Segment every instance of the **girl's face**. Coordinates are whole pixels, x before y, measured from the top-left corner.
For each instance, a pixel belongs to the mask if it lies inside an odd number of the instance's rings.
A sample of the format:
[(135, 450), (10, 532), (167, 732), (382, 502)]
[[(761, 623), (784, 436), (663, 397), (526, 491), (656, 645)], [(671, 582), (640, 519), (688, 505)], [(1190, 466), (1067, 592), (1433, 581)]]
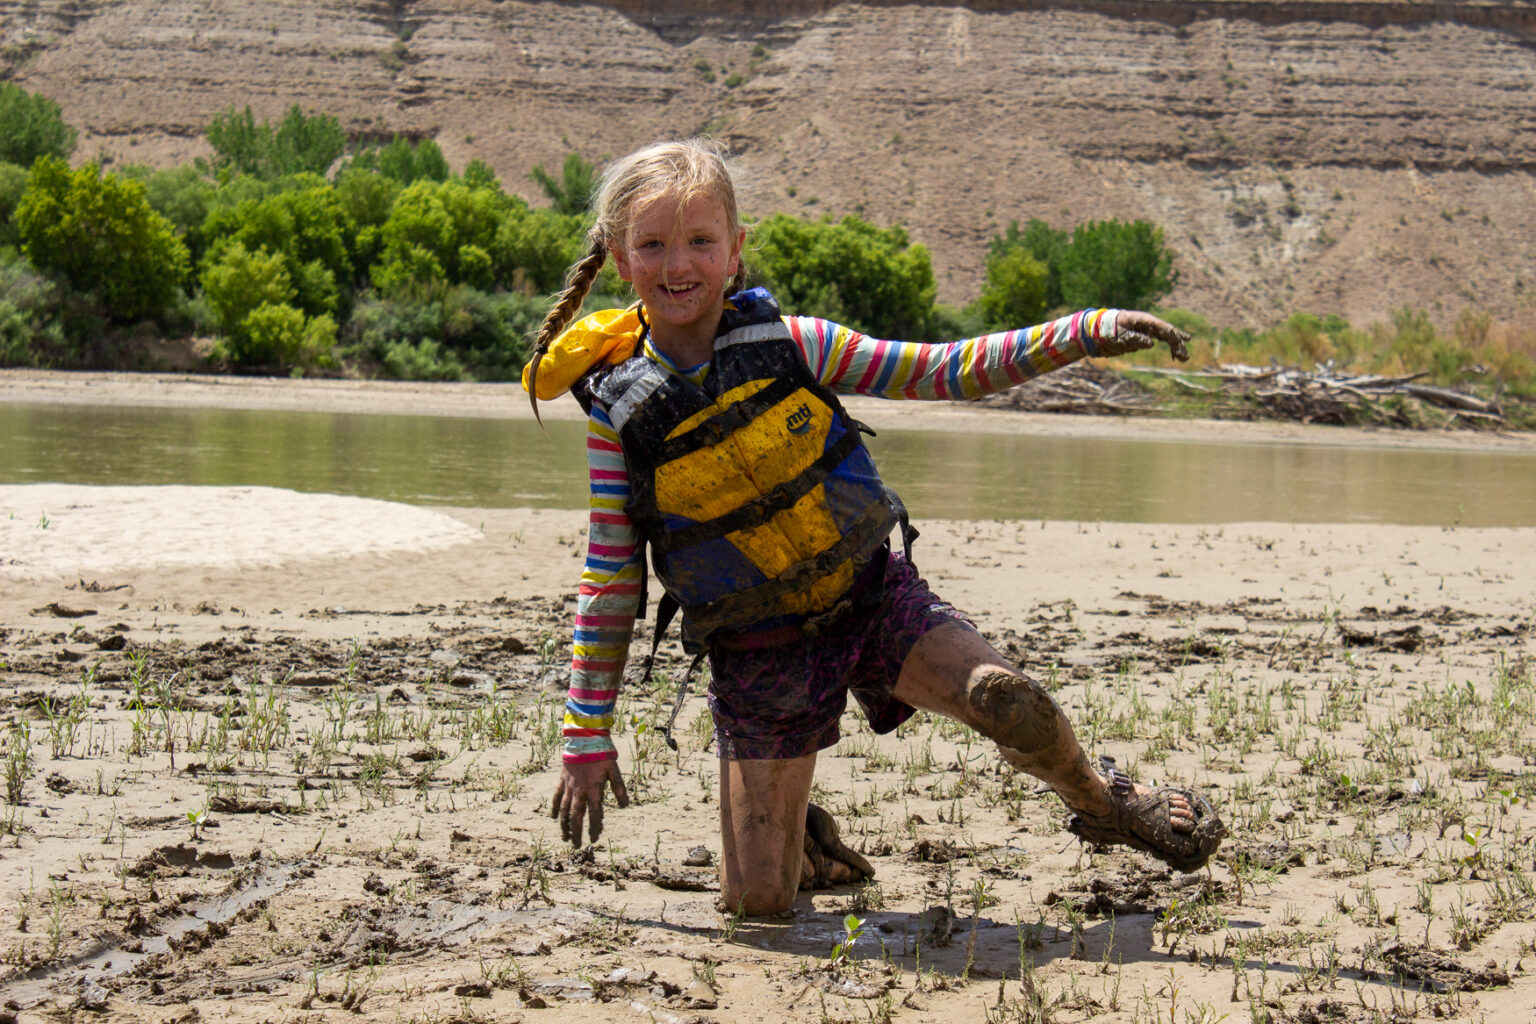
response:
[(711, 196), (697, 196), (681, 205), (675, 197), (663, 196), (647, 204), (631, 222), (626, 238), (610, 250), (621, 278), (632, 284), (643, 304), (656, 341), (692, 340), (712, 342), (723, 310), (725, 284), (737, 273), (746, 230), (731, 231), (723, 204)]

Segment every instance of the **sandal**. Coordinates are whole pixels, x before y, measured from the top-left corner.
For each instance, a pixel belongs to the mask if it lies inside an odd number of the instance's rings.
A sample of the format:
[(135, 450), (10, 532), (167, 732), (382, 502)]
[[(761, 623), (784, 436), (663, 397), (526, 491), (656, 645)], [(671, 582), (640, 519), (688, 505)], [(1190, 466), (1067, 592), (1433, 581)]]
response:
[[(1091, 815), (1074, 808), (1067, 826), (1069, 832), (1085, 841), (1100, 845), (1123, 844), (1157, 858), (1179, 871), (1192, 872), (1205, 865), (1218, 848), (1226, 830), (1211, 804), (1191, 789), (1162, 787), (1137, 796), (1131, 778), (1116, 767), (1114, 759), (1104, 755), (1100, 760), (1100, 772), (1108, 788), (1109, 811), (1103, 815)], [(1195, 816), (1193, 827), (1188, 832), (1174, 828), (1169, 797), (1175, 794), (1184, 796)]]
[[(835, 884), (852, 884), (874, 877), (874, 869), (865, 857), (845, 845), (841, 840), (834, 818), (824, 809), (812, 803), (807, 805), (804, 850), (806, 861), (812, 867), (811, 878), (801, 880), (801, 890), (831, 888)], [(834, 883), (831, 879), (831, 867), (835, 862), (847, 867), (854, 876), (845, 883)]]

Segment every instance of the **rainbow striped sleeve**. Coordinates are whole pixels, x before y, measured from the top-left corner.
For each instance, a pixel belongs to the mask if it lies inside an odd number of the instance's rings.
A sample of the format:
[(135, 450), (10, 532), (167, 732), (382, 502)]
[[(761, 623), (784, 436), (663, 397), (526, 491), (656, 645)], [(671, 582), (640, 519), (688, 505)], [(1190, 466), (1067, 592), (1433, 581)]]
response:
[(1116, 334), (1118, 311), (1113, 309), (1084, 310), (1031, 328), (1007, 331), (945, 344), (912, 343), (874, 339), (824, 319), (809, 317), (784, 318), (808, 365), (823, 384), (836, 390), (896, 399), (969, 399), (999, 391), (1097, 353), (1097, 342)]
[(641, 567), (638, 533), (624, 508), (629, 496), (629, 480), (617, 436), (605, 412), (595, 405), (590, 415), (587, 436), (590, 490), (588, 549), (580, 584), (575, 619), (572, 670), (563, 729), (565, 763), (580, 763), (617, 758), (617, 753), (610, 736), (615, 704), (639, 602)]

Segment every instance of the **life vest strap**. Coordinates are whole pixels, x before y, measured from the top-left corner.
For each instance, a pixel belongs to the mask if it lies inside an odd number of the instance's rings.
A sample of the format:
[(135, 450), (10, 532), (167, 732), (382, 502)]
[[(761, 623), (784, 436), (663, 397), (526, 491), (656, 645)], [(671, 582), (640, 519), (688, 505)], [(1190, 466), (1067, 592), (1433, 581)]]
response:
[(803, 590), (808, 584), (827, 576), (845, 561), (871, 549), (882, 541), (893, 525), (893, 513), (883, 501), (871, 505), (838, 541), (817, 555), (791, 566), (772, 580), (689, 610), (688, 621), (690, 633), (696, 637), (705, 637), (719, 629), (764, 618), (785, 595)]
[(660, 464), (676, 460), (701, 449), (717, 445), (776, 405), (788, 398), (801, 388), (801, 384), (789, 378), (778, 378), (754, 394), (737, 402), (694, 428), (657, 446), (656, 463)]

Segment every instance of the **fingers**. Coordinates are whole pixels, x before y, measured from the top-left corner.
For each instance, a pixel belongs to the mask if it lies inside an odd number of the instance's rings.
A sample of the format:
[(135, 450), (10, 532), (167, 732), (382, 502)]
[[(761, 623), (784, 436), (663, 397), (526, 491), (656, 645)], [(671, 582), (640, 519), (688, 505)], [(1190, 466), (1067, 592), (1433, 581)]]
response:
[(560, 809), (563, 802), (566, 788), (564, 778), (558, 783), (550, 807), (550, 817), (558, 819), (561, 815)]
[[(595, 843), (601, 834), (603, 825), (603, 803), (600, 792), (597, 798), (588, 801), (589, 825), (589, 834), (588, 841)], [(577, 821), (578, 840), (581, 826), (581, 818), (578, 814)]]
[(1171, 355), (1177, 361), (1187, 361), (1189, 357), (1188, 346), (1190, 334), (1149, 313), (1132, 310), (1122, 312), (1116, 342), (1125, 345), (1125, 351), (1137, 351), (1153, 347), (1159, 341), (1167, 344)]
[(606, 778), (608, 782), (612, 785), (616, 803), (619, 808), (626, 808), (630, 802), (626, 786), (619, 768), (617, 761), (609, 761)]

